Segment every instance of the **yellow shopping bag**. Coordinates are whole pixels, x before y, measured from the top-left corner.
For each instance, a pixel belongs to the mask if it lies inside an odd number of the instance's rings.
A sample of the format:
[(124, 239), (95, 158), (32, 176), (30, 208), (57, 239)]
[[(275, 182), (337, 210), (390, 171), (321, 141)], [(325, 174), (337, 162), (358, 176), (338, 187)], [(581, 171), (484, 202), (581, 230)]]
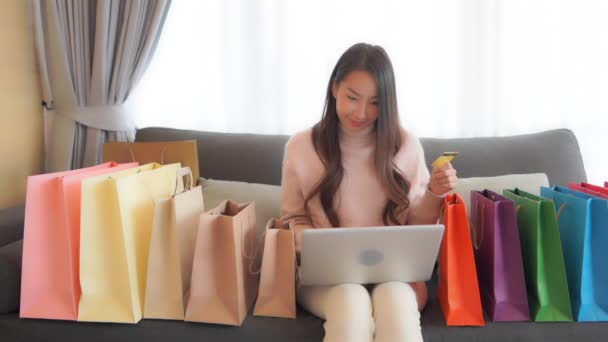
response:
[(154, 209), (154, 199), (168, 197), (176, 190), (176, 172), (182, 166), (178, 163), (163, 166), (153, 163), (112, 174), (88, 179), (82, 182), (80, 277), (82, 292), (79, 305), (78, 321), (137, 323), (142, 317), (142, 313), (147, 267), (148, 249)]

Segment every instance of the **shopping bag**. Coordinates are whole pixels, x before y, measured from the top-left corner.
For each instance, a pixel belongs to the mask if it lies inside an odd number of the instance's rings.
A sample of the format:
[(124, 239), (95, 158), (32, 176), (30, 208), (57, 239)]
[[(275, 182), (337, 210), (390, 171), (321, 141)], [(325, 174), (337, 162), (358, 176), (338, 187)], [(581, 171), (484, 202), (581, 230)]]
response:
[(606, 188), (582, 182), (583, 183), (568, 183), (568, 188), (604, 199), (608, 199), (608, 189)]
[(242, 204), (235, 203), (230, 201), (224, 201), (215, 208), (201, 214), (197, 235), (189, 300), (186, 312), (186, 321), (222, 324), (229, 325), (241, 325), (254, 302), (258, 290), (259, 278), (255, 263), (257, 247), (255, 224), (256, 220), (254, 202)]
[(186, 167), (178, 170), (177, 175), (178, 180), (185, 176), (189, 177), (184, 192), (177, 192), (168, 198), (155, 200), (154, 217), (149, 251), (144, 310), (144, 318), (184, 320), (185, 306), (188, 300), (197, 230), (200, 216), (204, 211), (203, 195), (201, 186), (193, 187), (193, 178), (190, 168)]
[(125, 142), (115, 142), (105, 143), (103, 147), (103, 157), (104, 161), (130, 162), (139, 162), (140, 164), (153, 163), (167, 164), (178, 163), (185, 167), (190, 167), (195, 181), (199, 179), (199, 165), (197, 145), (197, 140), (184, 140), (182, 141), (144, 142), (135, 142), (131, 143)]
[(20, 316), (22, 318), (37, 318), (67, 320), (76, 320), (80, 291), (78, 261), (80, 206), (80, 183), (83, 178), (131, 167), (135, 164), (119, 165), (113, 162), (82, 169), (48, 174), (37, 175), (28, 177), (26, 200), (26, 210), (24, 226), (24, 243), (23, 247)]
[(559, 229), (557, 225), (556, 211), (553, 201), (536, 196), (518, 189), (510, 190), (506, 189), (502, 192), (504, 196), (515, 201), (517, 214), (521, 245), (531, 318), (535, 321), (573, 321)]
[(273, 218), (266, 225), (262, 263), (258, 295), (253, 315), (260, 316), (280, 317), (287, 318), (296, 318), (296, 261), (294, 232), (288, 224), (278, 219)]
[(471, 239), (469, 223), (467, 216), (467, 209), (459, 194), (450, 194), (445, 197), (443, 219), (445, 226), (445, 231), (441, 245), (439, 267), (439, 280), (438, 291), (439, 299), (446, 322), (448, 326), (485, 326), (482, 309), (476, 268)]
[(552, 188), (542, 187), (541, 192), (542, 196), (553, 200), (558, 211), (558, 222), (566, 269), (573, 315), (577, 321), (608, 321), (608, 273), (605, 263), (608, 258), (608, 200), (566, 188), (557, 186)]
[(82, 294), (80, 298), (78, 320), (83, 321), (129, 323), (136, 323), (142, 318), (143, 302), (145, 295), (145, 277), (147, 273), (148, 253), (154, 209), (154, 199), (169, 197), (175, 190), (176, 171), (180, 168), (180, 164), (173, 164), (162, 166), (158, 164), (147, 164), (142, 166), (112, 174), (87, 179), (82, 182), (80, 272)]
[(471, 191), (471, 229), (481, 296), (484, 309), (489, 315), (492, 321), (526, 321), (530, 319), (518, 228), (514, 202), (490, 190)]

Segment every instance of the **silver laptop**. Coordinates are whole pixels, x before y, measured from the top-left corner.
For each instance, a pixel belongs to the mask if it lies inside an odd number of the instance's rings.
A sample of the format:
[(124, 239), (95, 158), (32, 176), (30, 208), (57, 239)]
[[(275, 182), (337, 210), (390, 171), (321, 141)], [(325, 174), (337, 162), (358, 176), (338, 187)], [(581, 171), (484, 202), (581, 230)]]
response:
[(430, 279), (437, 257), (444, 231), (444, 225), (412, 225), (406, 226), (347, 228), (309, 229), (303, 231), (300, 273), (300, 284), (305, 285), (334, 285), (347, 283), (366, 284), (373, 284), (391, 281), (413, 282), (418, 281), (425, 281)]

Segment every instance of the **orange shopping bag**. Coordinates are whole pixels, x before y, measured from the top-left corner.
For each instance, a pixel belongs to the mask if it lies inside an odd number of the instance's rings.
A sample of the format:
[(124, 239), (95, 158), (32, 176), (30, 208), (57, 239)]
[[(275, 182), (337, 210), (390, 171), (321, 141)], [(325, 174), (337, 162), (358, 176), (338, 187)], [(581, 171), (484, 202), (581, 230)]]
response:
[(444, 202), (444, 210), (443, 219), (445, 226), (445, 231), (441, 246), (439, 266), (439, 285), (438, 290), (439, 300), (448, 326), (485, 326), (482, 309), (476, 268), (471, 239), (469, 222), (467, 216), (467, 209), (461, 197), (457, 194), (446, 195)]
[(71, 320), (77, 320), (77, 311), (80, 294), (79, 274), (80, 186), (84, 178), (113, 172), (138, 165), (137, 163), (123, 164), (109, 162), (104, 164), (82, 169), (48, 174), (37, 175), (28, 177), (24, 231), (23, 259), (20, 314), (20, 318), (37, 318)]

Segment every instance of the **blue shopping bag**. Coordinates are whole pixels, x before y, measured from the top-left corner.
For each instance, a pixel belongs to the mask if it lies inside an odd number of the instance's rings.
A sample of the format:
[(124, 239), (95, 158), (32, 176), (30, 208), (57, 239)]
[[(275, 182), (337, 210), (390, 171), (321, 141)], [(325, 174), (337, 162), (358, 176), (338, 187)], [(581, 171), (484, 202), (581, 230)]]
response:
[(557, 213), (559, 230), (562, 243), (573, 313), (577, 321), (608, 321), (608, 271), (605, 263), (608, 259), (608, 201), (597, 197), (563, 187), (555, 186), (551, 188), (541, 187), (541, 196), (554, 200)]

